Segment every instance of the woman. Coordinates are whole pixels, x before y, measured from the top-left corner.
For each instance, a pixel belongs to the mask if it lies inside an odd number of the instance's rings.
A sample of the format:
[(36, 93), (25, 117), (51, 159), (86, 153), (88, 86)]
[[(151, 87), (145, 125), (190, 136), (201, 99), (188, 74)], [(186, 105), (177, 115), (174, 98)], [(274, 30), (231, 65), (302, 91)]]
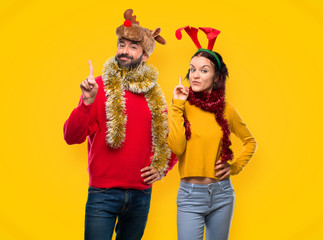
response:
[[(199, 48), (190, 61), (190, 67), (186, 77), (190, 83), (190, 89), (183, 86), (180, 78), (179, 84), (174, 88), (173, 97), (173, 104), (170, 112), (168, 141), (170, 149), (177, 155), (179, 162), (179, 169), (181, 180), (177, 198), (177, 220), (178, 240), (202, 240), (205, 226), (206, 240), (217, 240), (228, 239), (234, 205), (235, 194), (230, 179), (230, 175), (238, 174), (251, 158), (256, 149), (256, 141), (234, 107), (225, 100), (225, 82), (228, 75), (228, 70), (220, 55), (212, 51), (213, 45), (211, 49)], [(241, 139), (244, 145), (243, 150), (237, 158), (233, 159), (233, 154), (230, 148), (231, 143), (229, 137), (231, 131)], [(195, 44), (196, 39), (192, 38)]]

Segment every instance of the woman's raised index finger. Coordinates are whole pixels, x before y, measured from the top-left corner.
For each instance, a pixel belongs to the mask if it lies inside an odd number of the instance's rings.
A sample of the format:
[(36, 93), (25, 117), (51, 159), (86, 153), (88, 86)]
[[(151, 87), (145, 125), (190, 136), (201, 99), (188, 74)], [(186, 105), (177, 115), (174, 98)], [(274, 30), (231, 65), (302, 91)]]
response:
[(182, 77), (180, 75), (179, 80), (179, 85), (182, 85)]
[(88, 60), (89, 67), (90, 71), (90, 76), (94, 76), (93, 68), (91, 60)]

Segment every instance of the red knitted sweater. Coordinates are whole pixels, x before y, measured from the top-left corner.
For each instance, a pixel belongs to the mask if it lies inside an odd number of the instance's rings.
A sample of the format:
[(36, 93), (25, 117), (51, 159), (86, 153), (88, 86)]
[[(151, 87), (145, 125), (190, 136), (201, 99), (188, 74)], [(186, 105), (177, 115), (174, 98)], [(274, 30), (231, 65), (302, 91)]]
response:
[[(90, 105), (85, 105), (82, 100), (82, 95), (77, 107), (72, 112), (64, 125), (64, 139), (69, 144), (78, 144), (83, 142), (88, 138), (88, 160), (89, 186), (100, 188), (114, 188), (135, 189), (142, 190), (151, 187), (144, 182), (140, 170), (145, 167), (150, 165), (150, 159), (152, 155), (151, 118), (151, 114), (144, 94), (134, 94), (129, 91), (125, 91), (127, 121), (126, 124), (126, 136), (125, 141), (121, 148), (116, 150), (109, 147), (106, 143), (106, 131), (107, 133), (105, 107), (106, 99), (102, 77), (100, 76), (95, 79), (99, 87), (94, 103)], [(174, 166), (177, 161), (173, 153), (169, 165), (168, 171)]]

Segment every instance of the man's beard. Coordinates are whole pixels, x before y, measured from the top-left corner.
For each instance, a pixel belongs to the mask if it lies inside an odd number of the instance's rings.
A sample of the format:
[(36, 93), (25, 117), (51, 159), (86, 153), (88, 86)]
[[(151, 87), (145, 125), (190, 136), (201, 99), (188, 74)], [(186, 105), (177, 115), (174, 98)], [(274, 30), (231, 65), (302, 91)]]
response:
[[(143, 54), (137, 59), (135, 61), (132, 56), (130, 56), (127, 54), (118, 54), (120, 55), (116, 55), (115, 58), (119, 67), (120, 68), (133, 69), (137, 68), (140, 64), (142, 60)], [(119, 58), (125, 57), (131, 60), (130, 62), (126, 64)]]

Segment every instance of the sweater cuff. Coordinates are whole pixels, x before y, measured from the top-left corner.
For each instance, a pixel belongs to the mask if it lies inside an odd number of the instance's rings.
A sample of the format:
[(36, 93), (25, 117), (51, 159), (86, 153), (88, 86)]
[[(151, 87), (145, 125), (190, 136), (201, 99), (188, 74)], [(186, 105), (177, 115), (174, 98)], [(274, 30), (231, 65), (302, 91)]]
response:
[(81, 100), (81, 102), (78, 107), (79, 110), (84, 113), (89, 113), (93, 105), (93, 103), (88, 105), (83, 102), (83, 100)]
[(185, 107), (184, 106), (186, 101), (184, 100), (177, 99), (173, 99), (173, 103), (172, 108), (174, 111), (182, 114), (182, 111), (183, 113)]
[(235, 160), (230, 160), (226, 162), (230, 165), (230, 175), (236, 175), (238, 173), (236, 163), (235, 165)]
[(173, 105), (180, 106), (178, 107), (184, 106), (184, 105), (186, 101), (186, 100), (177, 99), (173, 99)]

